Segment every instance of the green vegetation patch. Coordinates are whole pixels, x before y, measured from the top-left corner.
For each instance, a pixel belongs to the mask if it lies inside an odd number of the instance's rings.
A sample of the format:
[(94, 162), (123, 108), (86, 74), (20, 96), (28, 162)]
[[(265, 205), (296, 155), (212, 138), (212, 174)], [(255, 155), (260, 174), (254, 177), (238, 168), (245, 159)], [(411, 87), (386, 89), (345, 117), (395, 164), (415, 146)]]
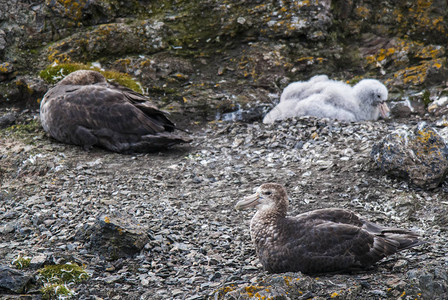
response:
[(29, 144), (34, 144), (36, 139), (39, 134), (43, 133), (43, 129), (38, 119), (33, 119), (31, 120), (27, 120), (23, 122), (12, 125), (4, 129), (0, 129), (0, 137), (11, 138), (15, 140), (19, 139), (23, 141), (24, 143)]
[(48, 265), (38, 271), (40, 278), (47, 282), (56, 283), (76, 283), (80, 282), (89, 278), (89, 274), (81, 267), (75, 263), (69, 263), (61, 265)]
[(40, 290), (43, 295), (42, 298), (45, 299), (67, 299), (74, 296), (75, 295), (74, 291), (70, 289), (67, 285), (63, 284), (51, 283), (47, 284), (43, 284), (45, 285)]
[(75, 263), (68, 263), (61, 265), (48, 265), (38, 271), (39, 275), (38, 278), (43, 282), (43, 286), (40, 290), (43, 295), (43, 299), (69, 298), (75, 295), (74, 291), (67, 286), (87, 280), (90, 276), (84, 269)]
[(36, 119), (34, 119), (25, 124), (19, 124), (11, 125), (10, 127), (6, 128), (7, 131), (16, 133), (20, 135), (26, 135), (30, 133), (34, 133), (38, 132), (41, 128), (40, 122)]
[(94, 66), (90, 64), (74, 63), (63, 63), (61, 64), (53, 64), (41, 71), (39, 75), (42, 79), (51, 84), (54, 84), (64, 78), (69, 74), (75, 71), (80, 70), (92, 70), (97, 71), (104, 75), (107, 80), (116, 82), (121, 85), (131, 89), (142, 94), (143, 90), (140, 83), (134, 79), (128, 74), (110, 70), (102, 70), (98, 67)]
[(18, 269), (23, 270), (21, 269), (25, 269), (30, 266), (31, 258), (29, 257), (24, 257), (20, 255), (17, 258), (12, 261), (12, 264)]

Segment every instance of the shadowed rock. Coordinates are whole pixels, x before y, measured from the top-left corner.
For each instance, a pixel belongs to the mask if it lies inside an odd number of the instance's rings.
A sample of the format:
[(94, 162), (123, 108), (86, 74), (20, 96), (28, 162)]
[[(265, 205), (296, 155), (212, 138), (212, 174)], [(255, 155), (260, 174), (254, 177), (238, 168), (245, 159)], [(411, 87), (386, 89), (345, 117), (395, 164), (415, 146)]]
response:
[(26, 291), (26, 287), (31, 283), (32, 277), (18, 270), (13, 269), (6, 266), (0, 266), (0, 293), (5, 292), (22, 293)]
[(420, 123), (413, 131), (407, 128), (403, 128), (393, 131), (380, 142), (374, 145), (371, 152), (371, 156), (379, 168), (389, 175), (407, 180), (412, 184), (419, 187), (429, 189), (437, 187), (445, 178), (448, 172), (448, 149), (445, 141), (435, 130), (424, 123)]
[(12, 113), (7, 113), (1, 116), (0, 117), (0, 129), (3, 128), (5, 128), (13, 124), (16, 120), (16, 115)]
[(93, 225), (86, 225), (76, 233), (77, 239), (82, 240), (86, 242), (86, 248), (110, 260), (115, 260), (119, 258), (128, 257), (137, 254), (145, 245), (149, 240), (149, 236), (146, 229), (143, 228), (129, 218), (117, 215), (101, 215)]

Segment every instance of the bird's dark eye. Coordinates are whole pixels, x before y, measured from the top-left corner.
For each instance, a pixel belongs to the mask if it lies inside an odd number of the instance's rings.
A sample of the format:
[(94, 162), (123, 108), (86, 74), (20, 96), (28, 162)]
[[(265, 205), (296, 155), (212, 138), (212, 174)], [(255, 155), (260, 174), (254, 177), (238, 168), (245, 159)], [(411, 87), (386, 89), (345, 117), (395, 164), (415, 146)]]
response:
[(263, 194), (266, 195), (270, 195), (273, 193), (270, 191), (264, 191)]
[(377, 97), (380, 98), (381, 98), (381, 95), (378, 94)]

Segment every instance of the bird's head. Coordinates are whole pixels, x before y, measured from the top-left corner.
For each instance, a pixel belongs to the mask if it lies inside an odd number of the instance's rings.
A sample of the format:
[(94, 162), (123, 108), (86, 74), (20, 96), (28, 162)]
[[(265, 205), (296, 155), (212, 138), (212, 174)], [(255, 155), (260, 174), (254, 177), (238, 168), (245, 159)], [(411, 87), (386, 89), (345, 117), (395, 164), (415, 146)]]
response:
[(365, 79), (356, 84), (353, 88), (355, 93), (358, 99), (360, 99), (363, 104), (373, 106), (378, 108), (380, 113), (383, 118), (387, 118), (389, 115), (389, 109), (386, 103), (388, 96), (388, 92), (386, 87), (382, 83), (377, 80), (373, 79)]
[(78, 70), (73, 72), (68, 75), (57, 84), (60, 85), (87, 85), (107, 82), (104, 76), (100, 73), (96, 71), (90, 70)]
[(261, 212), (267, 212), (271, 211), (280, 213), (281, 215), (285, 215), (288, 207), (288, 201), (287, 194), (285, 189), (282, 185), (275, 183), (266, 183), (258, 187), (255, 193), (251, 195), (245, 197), (235, 205), (236, 210), (241, 210), (249, 208), (254, 207)]

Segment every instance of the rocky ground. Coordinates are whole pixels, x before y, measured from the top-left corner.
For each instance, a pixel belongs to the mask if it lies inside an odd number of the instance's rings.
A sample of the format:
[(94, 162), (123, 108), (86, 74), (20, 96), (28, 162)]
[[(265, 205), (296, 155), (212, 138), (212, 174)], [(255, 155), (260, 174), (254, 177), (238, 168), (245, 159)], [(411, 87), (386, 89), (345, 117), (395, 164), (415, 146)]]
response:
[[(286, 121), (273, 124), (212, 122), (193, 129), (194, 142), (190, 145), (177, 147), (165, 152), (147, 154), (121, 155), (97, 149), (87, 152), (78, 147), (58, 143), (48, 137), (33, 118), (37, 118), (37, 111), (17, 112), (16, 125), (0, 131), (0, 265), (12, 267), (11, 262), (19, 256), (41, 257), (44, 264), (75, 262), (84, 266), (91, 275), (90, 279), (71, 286), (78, 299), (262, 299), (269, 297), (280, 299), (448, 299), (447, 246), (447, 183), (433, 190), (425, 191), (411, 187), (405, 182), (384, 176), (370, 160), (372, 146), (392, 130), (405, 123), (411, 127), (418, 123), (417, 118), (348, 124), (310, 118)], [(340, 207), (353, 210), (373, 221), (386, 225), (407, 228), (419, 232), (426, 244), (384, 259), (372, 269), (361, 273), (312, 276), (295, 273), (272, 275), (263, 271), (256, 257), (249, 235), (249, 222), (254, 211), (237, 212), (234, 208), (235, 203), (262, 183), (271, 181), (285, 184), (291, 199), (290, 214), (326, 207)], [(79, 233), (105, 215), (118, 215), (131, 221), (150, 236), (143, 249), (133, 256), (110, 260), (105, 254), (88, 248), (89, 242)], [(34, 285), (22, 297), (4, 290), (1, 299), (39, 298), (38, 285)], [(34, 276), (37, 266), (32, 266), (20, 272)]]
[[(366, 1), (220, 1), (214, 0), (170, 1), (22, 1), (0, 0), (0, 299), (40, 298), (40, 282), (31, 283), (22, 296), (3, 289), (2, 272), (18, 257), (33, 258), (31, 266), (19, 271), (22, 277), (37, 279), (36, 272), (42, 265), (75, 262), (92, 274), (89, 280), (69, 286), (79, 299), (265, 299), (270, 297), (280, 299), (448, 299), (447, 248), (447, 182), (432, 190), (422, 190), (382, 174), (369, 157), (372, 146), (390, 132), (403, 124), (413, 127), (428, 111), (441, 118), (447, 111), (447, 1)], [(249, 237), (249, 221), (254, 211), (236, 212), (234, 204), (267, 180), (285, 184), (291, 197), (291, 214), (324, 207), (342, 207), (351, 209), (378, 223), (417, 230), (428, 243), (381, 261), (374, 269), (356, 274), (309, 276), (294, 273), (271, 276), (261, 269)], [(43, 132), (37, 119), (39, 102), (45, 93), (58, 77), (80, 64), (127, 73), (137, 80), (158, 107), (171, 112), (179, 125), (191, 131), (195, 142), (160, 153), (121, 155), (97, 149), (87, 152), (78, 147), (56, 143)], [(327, 74), (332, 78), (354, 83), (363, 78), (379, 78), (388, 88), (393, 120), (347, 124), (307, 118), (282, 122), (267, 126), (259, 122), (260, 116), (276, 103), (283, 88), (290, 82), (308, 79), (315, 74)], [(114, 245), (96, 245), (108, 238), (116, 241), (104, 231), (109, 219), (127, 220), (124, 236), (138, 235), (141, 250), (129, 257), (110, 252)]]

